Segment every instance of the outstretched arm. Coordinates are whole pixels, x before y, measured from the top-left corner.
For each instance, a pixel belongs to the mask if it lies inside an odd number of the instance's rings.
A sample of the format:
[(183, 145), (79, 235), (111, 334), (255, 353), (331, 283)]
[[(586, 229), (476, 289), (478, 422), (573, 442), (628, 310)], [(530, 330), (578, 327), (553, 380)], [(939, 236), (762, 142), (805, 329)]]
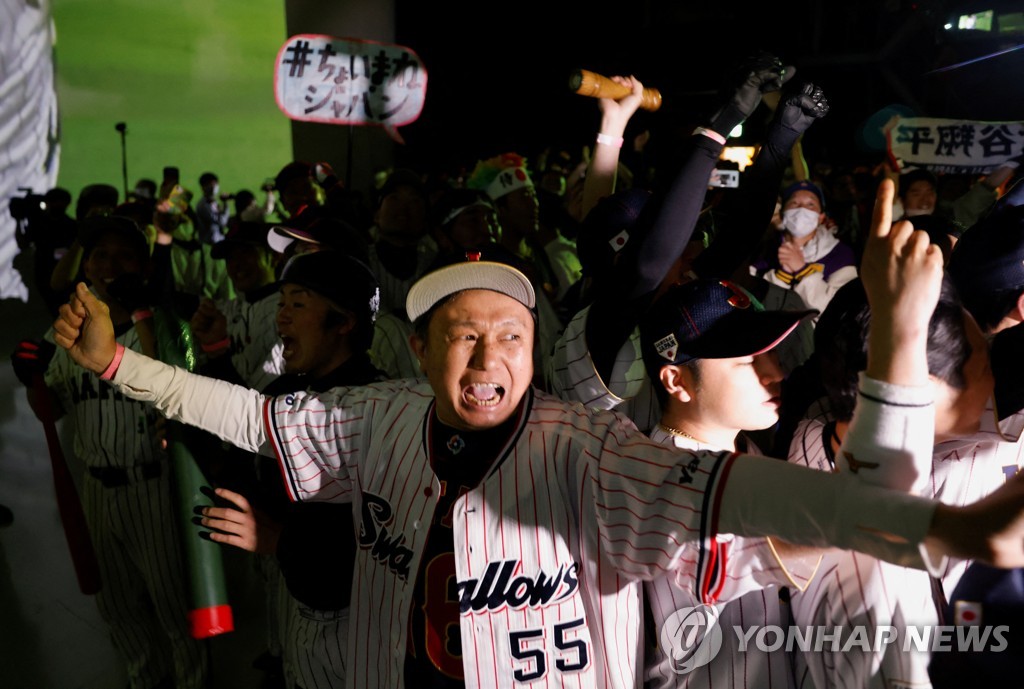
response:
[(79, 283), (69, 303), (61, 306), (54, 327), (54, 338), (57, 344), (66, 349), (73, 360), (82, 367), (117, 385), (125, 388), (124, 392), (134, 399), (151, 402), (167, 417), (198, 427), (251, 452), (259, 452), (266, 444), (266, 433), (263, 420), (264, 397), (253, 390), (202, 377), (152, 359), (117, 344), (107, 306), (93, 295), (83, 283)]

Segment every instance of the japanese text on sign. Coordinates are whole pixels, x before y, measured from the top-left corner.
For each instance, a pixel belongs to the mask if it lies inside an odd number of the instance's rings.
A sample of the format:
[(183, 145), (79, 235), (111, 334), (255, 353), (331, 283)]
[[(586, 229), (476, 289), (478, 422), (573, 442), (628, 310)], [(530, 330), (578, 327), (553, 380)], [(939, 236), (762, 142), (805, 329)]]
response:
[(415, 121), (423, 108), (426, 92), (427, 74), (418, 56), (411, 50), (401, 46), (319, 35), (305, 34), (290, 37), (279, 52), (275, 72), (275, 93), (278, 106), (290, 119), (337, 124), (379, 125), (389, 128), (401, 126)]
[(1024, 122), (983, 122), (929, 118), (897, 118), (893, 120), (886, 132), (890, 156), (908, 165), (926, 168), (935, 172), (948, 172), (972, 174), (986, 173), (1024, 152)]

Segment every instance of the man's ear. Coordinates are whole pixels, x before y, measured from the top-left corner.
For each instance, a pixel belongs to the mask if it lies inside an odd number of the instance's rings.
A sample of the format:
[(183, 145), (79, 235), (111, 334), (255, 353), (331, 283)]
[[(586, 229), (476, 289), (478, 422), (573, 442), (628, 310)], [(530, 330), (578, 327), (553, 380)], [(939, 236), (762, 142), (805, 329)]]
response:
[(688, 403), (694, 400), (694, 387), (692, 374), (687, 367), (676, 365), (666, 365), (661, 368), (659, 375), (659, 380), (669, 396), (683, 403)]
[(349, 335), (356, 327), (357, 321), (354, 313), (346, 309), (342, 309), (341, 313), (345, 318), (335, 326), (339, 334), (344, 335)]
[(411, 348), (419, 363), (420, 370), (425, 374), (427, 373), (426, 366), (426, 344), (425, 340), (415, 333), (414, 333), (409, 336), (409, 343)]

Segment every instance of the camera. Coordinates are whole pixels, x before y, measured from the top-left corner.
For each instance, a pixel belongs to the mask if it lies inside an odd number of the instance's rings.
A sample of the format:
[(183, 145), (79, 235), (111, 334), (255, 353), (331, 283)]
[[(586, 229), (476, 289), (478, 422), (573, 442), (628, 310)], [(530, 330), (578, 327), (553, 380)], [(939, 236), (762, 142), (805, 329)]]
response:
[(739, 185), (739, 171), (732, 169), (723, 169), (719, 168), (714, 170), (709, 181), (709, 186), (727, 188), (737, 188)]
[(31, 189), (27, 188), (19, 187), (17, 191), (24, 192), (25, 196), (11, 198), (9, 208), (12, 217), (18, 222), (27, 221), (42, 214), (46, 208), (45, 196), (33, 193)]
[(267, 178), (261, 186), (261, 190), (265, 192), (269, 192), (274, 191), (275, 187), (275, 180), (271, 178)]

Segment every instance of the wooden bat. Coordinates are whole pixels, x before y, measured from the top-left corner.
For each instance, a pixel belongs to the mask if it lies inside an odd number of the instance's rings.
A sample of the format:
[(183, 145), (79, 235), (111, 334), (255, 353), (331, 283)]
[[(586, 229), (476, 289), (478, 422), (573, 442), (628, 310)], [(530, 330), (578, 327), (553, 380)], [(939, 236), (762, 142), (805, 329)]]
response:
[(102, 586), (98, 565), (79, 496), (63, 453), (50, 404), (49, 392), (40, 374), (33, 377), (33, 386), (36, 392), (37, 406), (42, 423), (51, 460), (58, 509), (80, 590), (83, 594), (90, 595), (97, 593)]
[[(577, 69), (570, 75), (569, 82), (570, 89), (577, 94), (591, 97), (620, 99), (630, 94), (630, 89), (604, 76), (587, 70)], [(640, 108), (650, 111), (656, 111), (661, 107), (662, 97), (658, 89), (644, 88)]]

